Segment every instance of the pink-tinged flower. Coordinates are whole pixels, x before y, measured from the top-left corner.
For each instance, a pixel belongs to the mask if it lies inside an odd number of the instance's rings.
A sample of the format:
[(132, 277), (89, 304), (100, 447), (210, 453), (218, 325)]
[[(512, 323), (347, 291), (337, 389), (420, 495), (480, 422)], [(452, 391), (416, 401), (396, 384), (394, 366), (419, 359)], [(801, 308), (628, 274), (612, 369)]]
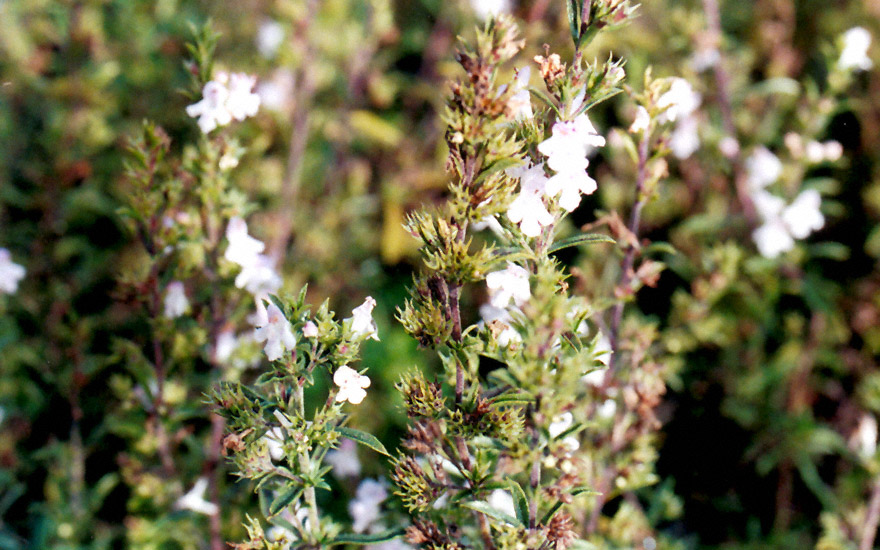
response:
[(356, 335), (361, 336), (379, 341), (376, 324), (372, 317), (372, 312), (377, 303), (371, 296), (368, 296), (362, 305), (355, 308), (352, 312), (352, 317), (347, 318), (351, 320), (351, 329)]
[(186, 109), (186, 113), (191, 117), (197, 117), (199, 127), (203, 133), (208, 134), (216, 128), (227, 124), (232, 121), (232, 116), (226, 106), (226, 102), (229, 96), (229, 91), (223, 83), (213, 80), (206, 83), (202, 91), (203, 99), (196, 103), (189, 105)]
[(503, 270), (487, 274), (486, 281), (490, 296), (490, 302), (492, 306), (499, 308), (506, 308), (512, 299), (516, 306), (520, 306), (530, 299), (529, 275), (527, 270), (509, 261), (507, 267)]
[(273, 303), (268, 306), (266, 310), (267, 316), (266, 322), (259, 325), (254, 332), (254, 337), (257, 342), (265, 342), (264, 350), (269, 360), (274, 361), (281, 358), (285, 350), (294, 348), (296, 342), (290, 324), (284, 316), (281, 310)]
[(870, 46), (872, 38), (869, 32), (865, 29), (861, 27), (854, 27), (845, 32), (842, 37), (843, 47), (838, 63), (839, 67), (846, 70), (860, 70), (865, 71), (872, 68), (873, 63), (868, 56), (868, 50)]
[(353, 477), (359, 477), (361, 473), (361, 465), (357, 453), (357, 446), (355, 442), (349, 439), (343, 439), (338, 448), (327, 453), (325, 461), (333, 467), (333, 472), (338, 478)]
[(167, 285), (164, 301), (164, 314), (166, 318), (173, 319), (182, 316), (189, 308), (189, 302), (186, 295), (183, 283), (179, 281), (173, 281)]
[(553, 125), (551, 137), (538, 145), (538, 150), (548, 158), (547, 163), (550, 168), (558, 172), (562, 171), (585, 170), (588, 165), (587, 155), (593, 148), (605, 145), (605, 138), (599, 135), (586, 113), (577, 116), (573, 121), (558, 121)]
[(0, 293), (6, 293), (11, 294), (17, 291), (20, 281), (25, 277), (26, 271), (23, 266), (17, 264), (12, 261), (10, 252), (4, 248), (0, 248)]
[(303, 336), (309, 338), (313, 338), (317, 337), (319, 333), (317, 325), (311, 321), (307, 321), (304, 326), (302, 330)]
[(210, 516), (217, 514), (219, 510), (217, 505), (204, 499), (205, 492), (208, 486), (208, 482), (207, 478), (202, 477), (197, 480), (192, 489), (176, 501), (176, 508), (191, 511)]
[(248, 263), (239, 264), (242, 269), (236, 278), (235, 282), (235, 286), (246, 290), (254, 295), (266, 295), (275, 293), (281, 287), (283, 282), (280, 276), (275, 269), (275, 261), (267, 255), (261, 254), (252, 257)]
[(543, 170), (543, 163), (527, 168), (517, 168), (508, 170), (508, 176), (520, 178), (520, 193), (508, 208), (507, 215), (511, 222), (520, 224), (520, 229), (526, 236), (533, 237), (539, 236), (543, 227), (551, 225), (554, 219), (547, 209), (543, 201), (543, 197), (547, 180)]
[(366, 396), (365, 388), (370, 386), (370, 379), (347, 366), (343, 365), (338, 368), (334, 374), (333, 379), (334, 383), (340, 388), (335, 398), (337, 402), (347, 401), (352, 404), (360, 404)]
[(233, 73), (229, 79), (229, 94), (226, 102), (226, 106), (232, 117), (239, 121), (257, 114), (260, 104), (260, 97), (253, 90), (256, 84), (256, 77), (251, 76), (244, 73)]
[(387, 491), (384, 485), (381, 481), (369, 479), (365, 479), (360, 484), (357, 489), (355, 497), (349, 504), (349, 512), (352, 517), (353, 521), (352, 529), (357, 533), (362, 533), (381, 516), (380, 505), (387, 499)]
[(673, 122), (680, 117), (686, 117), (694, 113), (701, 103), (701, 95), (694, 91), (690, 83), (686, 80), (682, 78), (674, 77), (671, 81), (670, 89), (659, 98), (657, 104), (658, 108), (665, 109), (659, 116), (658, 119), (661, 123), (667, 121)]

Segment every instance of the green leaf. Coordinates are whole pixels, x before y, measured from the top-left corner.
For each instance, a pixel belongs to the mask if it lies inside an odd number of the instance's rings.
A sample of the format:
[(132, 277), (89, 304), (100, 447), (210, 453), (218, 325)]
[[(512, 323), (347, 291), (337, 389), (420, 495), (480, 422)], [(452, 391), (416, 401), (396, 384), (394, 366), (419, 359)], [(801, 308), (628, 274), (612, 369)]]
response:
[(516, 515), (520, 522), (525, 525), (529, 525), (529, 505), (525, 493), (520, 485), (512, 479), (509, 480), (509, 485), (513, 498)]
[(560, 113), (559, 109), (555, 104), (552, 99), (548, 96), (542, 91), (534, 87), (528, 87), (529, 91), (532, 95), (536, 97), (549, 106), (556, 114), (558, 118), (562, 118), (562, 114)]
[(337, 427), (334, 430), (342, 435), (354, 441), (370, 448), (379, 453), (390, 457), (390, 455), (381, 442), (373, 435), (353, 428)]
[(588, 244), (605, 243), (616, 244), (616, 241), (607, 235), (597, 234), (582, 234), (564, 239), (553, 244), (548, 250), (548, 254), (553, 253), (566, 248)]
[(496, 396), (489, 401), (491, 405), (522, 404), (534, 403), (536, 397), (524, 392), (509, 392)]
[(461, 505), (481, 513), (491, 518), (519, 527), (526, 527), (518, 519), (493, 508), (487, 503), (483, 501), (472, 501), (462, 503)]
[(279, 513), (298, 498), (302, 492), (304, 488), (295, 486), (293, 487), (289, 487), (280, 493), (271, 503), (268, 508), (269, 516), (273, 516)]
[(579, 41), (579, 32), (578, 17), (579, 13), (578, 2), (577, 0), (569, 0), (566, 2), (567, 12), (571, 36), (576, 48)]
[(379, 533), (369, 534), (363, 534), (345, 533), (337, 535), (334, 539), (328, 541), (328, 544), (357, 544), (366, 545), (383, 543), (403, 536), (405, 532), (403, 528), (398, 528)]
[(665, 253), (674, 255), (679, 253), (676, 248), (668, 242), (658, 241), (659, 242), (654, 242), (647, 246), (642, 250), (642, 255), (646, 255), (656, 253)]
[[(564, 503), (561, 501), (557, 501), (542, 518), (540, 522), (541, 525), (546, 525), (561, 507)], [(570, 494), (573, 496), (584, 494), (597, 495), (603, 494), (584, 487), (579, 487), (572, 490)]]

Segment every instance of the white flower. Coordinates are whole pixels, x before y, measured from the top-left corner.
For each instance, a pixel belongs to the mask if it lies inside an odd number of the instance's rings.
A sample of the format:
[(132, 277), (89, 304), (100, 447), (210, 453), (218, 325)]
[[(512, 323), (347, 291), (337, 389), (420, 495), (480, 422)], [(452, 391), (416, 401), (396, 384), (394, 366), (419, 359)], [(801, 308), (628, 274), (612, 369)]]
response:
[(490, 494), (487, 500), (490, 507), (496, 510), (512, 517), (516, 517), (516, 515), (513, 498), (510, 493), (501, 489), (495, 489)]
[(650, 122), (650, 116), (646, 108), (642, 106), (637, 106), (636, 115), (632, 124), (629, 129), (629, 132), (634, 133), (640, 133), (648, 129)]
[(595, 355), (595, 359), (600, 363), (607, 367), (609, 366), (610, 361), (613, 351), (610, 340), (604, 332), (598, 331), (596, 342), (594, 349)]
[(182, 316), (189, 308), (189, 304), (183, 283), (179, 281), (173, 281), (167, 285), (164, 301), (164, 314), (166, 318), (173, 319)]
[(680, 117), (686, 117), (692, 114), (699, 106), (701, 102), (701, 95), (693, 90), (692, 86), (687, 80), (677, 77), (672, 77), (671, 82), (670, 89), (659, 98), (657, 104), (658, 108), (665, 109), (659, 116), (658, 119), (661, 123), (667, 121), (673, 122)]
[(372, 312), (377, 303), (371, 296), (367, 296), (363, 304), (355, 308), (352, 312), (352, 317), (347, 318), (351, 320), (351, 330), (357, 335), (366, 337), (378, 341), (377, 326), (372, 317)]
[(516, 70), (516, 75), (513, 87), (513, 93), (507, 103), (508, 108), (516, 119), (527, 119), (533, 117), (533, 112), (531, 107), (530, 94), (528, 88), (531, 71), (530, 67), (526, 67)]
[(738, 141), (733, 136), (726, 136), (720, 140), (718, 144), (719, 151), (728, 159), (733, 159), (738, 154), (740, 149)]
[(275, 264), (274, 260), (268, 256), (263, 254), (259, 254), (252, 257), (248, 263), (239, 264), (242, 268), (235, 281), (236, 288), (242, 288), (255, 295), (266, 295), (275, 293), (281, 286), (283, 282), (280, 276), (276, 271), (274, 266)]
[(308, 338), (313, 338), (317, 337), (319, 333), (317, 325), (312, 321), (307, 321), (303, 327), (302, 331), (304, 336)]
[(277, 426), (268, 430), (265, 435), (260, 438), (266, 445), (272, 460), (277, 462), (284, 458), (283, 444), (285, 435), (282, 427)]
[(505, 13), (509, 13), (511, 9), (510, 0), (471, 0), (471, 5), (474, 12), (482, 21)]
[(196, 482), (190, 491), (185, 494), (176, 501), (176, 507), (179, 509), (189, 510), (198, 513), (211, 516), (217, 514), (219, 510), (217, 505), (204, 499), (204, 494), (208, 486), (208, 482), (207, 478), (201, 477)]
[(349, 477), (359, 477), (361, 473), (361, 464), (357, 454), (356, 443), (349, 439), (343, 439), (338, 448), (327, 453), (325, 461), (333, 467), (333, 471), (336, 476), (340, 478)]
[(577, 116), (573, 121), (557, 121), (552, 128), (551, 137), (538, 144), (538, 150), (548, 158), (547, 164), (553, 171), (584, 170), (588, 165), (587, 155), (594, 147), (605, 146), (605, 138), (599, 135), (586, 113)]
[(6, 293), (11, 294), (17, 291), (19, 283), (24, 277), (26, 272), (23, 266), (12, 262), (11, 254), (6, 248), (0, 248), (0, 293)]
[(490, 295), (490, 302), (492, 306), (505, 309), (512, 299), (516, 305), (521, 307), (531, 296), (529, 282), (529, 275), (527, 270), (509, 261), (506, 269), (488, 274), (486, 280)]
[(781, 218), (790, 231), (792, 236), (797, 239), (804, 239), (812, 232), (821, 229), (824, 225), (824, 217), (821, 213), (820, 209), (821, 201), (821, 195), (814, 189), (809, 189), (801, 192), (795, 200), (782, 213)]
[(745, 167), (747, 174), (749, 187), (753, 191), (764, 188), (778, 180), (782, 173), (782, 164), (778, 157), (762, 146), (755, 149), (745, 161)]
[(864, 414), (860, 420), (855, 436), (855, 440), (858, 453), (865, 459), (869, 459), (876, 455), (878, 434), (878, 423), (874, 416), (870, 414)]
[(548, 427), (549, 434), (551, 438), (555, 438), (572, 426), (574, 418), (571, 412), (566, 412), (554, 418), (552, 423)]
[(214, 348), (214, 360), (222, 364), (226, 363), (230, 359), (233, 354), (239, 347), (239, 340), (232, 329), (225, 329), (217, 337)]
[(518, 332), (511, 326), (512, 318), (510, 312), (505, 308), (499, 308), (495, 307), (490, 304), (483, 304), (479, 309), (482, 319), (482, 323), (491, 325), (495, 321), (504, 328), (494, 336), (499, 346), (506, 347), (515, 342), (521, 342), (522, 338)]
[(752, 237), (762, 256), (769, 258), (774, 258), (778, 256), (782, 253), (790, 250), (794, 247), (795, 242), (782, 220), (778, 218), (769, 220), (759, 227), (753, 232)]
[(596, 182), (584, 172), (589, 164), (587, 155), (594, 147), (605, 145), (605, 139), (598, 134), (586, 114), (581, 114), (572, 121), (558, 121), (553, 125), (551, 137), (538, 145), (538, 150), (547, 157), (547, 165), (557, 173), (546, 182), (545, 191), (547, 195), (553, 197), (560, 194), (559, 205), (570, 213), (579, 205), (581, 193), (590, 194), (596, 190)]
[(580, 448), (580, 443), (576, 436), (569, 436), (562, 439), (562, 444), (566, 449), (569, 455)]
[(854, 27), (845, 32), (842, 38), (844, 46), (838, 61), (838, 66), (843, 69), (848, 70), (860, 70), (867, 71), (874, 65), (868, 56), (868, 52), (871, 42), (871, 35), (867, 30), (861, 27)]
[(377, 480), (365, 479), (360, 484), (357, 489), (355, 497), (349, 504), (348, 508), (353, 520), (352, 530), (358, 533), (362, 533), (373, 523), (380, 517), (380, 505), (387, 497), (387, 491), (383, 483)]
[(668, 143), (671, 150), (677, 159), (684, 159), (690, 157), (699, 147), (700, 143), (698, 131), (699, 124), (697, 118), (693, 116), (688, 116), (679, 119), (671, 135)]
[(257, 342), (266, 342), (264, 349), (268, 359), (272, 361), (278, 360), (283, 356), (284, 350), (293, 348), (296, 342), (290, 324), (281, 311), (273, 302), (266, 310), (267, 318), (254, 330), (254, 337)]
[(224, 84), (215, 80), (206, 83), (202, 91), (203, 99), (196, 103), (189, 105), (186, 109), (187, 116), (198, 117), (197, 123), (203, 133), (208, 134), (216, 128), (227, 124), (232, 121), (232, 116), (226, 106), (226, 102), (229, 96), (229, 91)]
[(581, 381), (592, 386), (597, 388), (601, 387), (604, 383), (605, 376), (607, 371), (604, 369), (598, 369), (592, 371), (581, 377)]
[(233, 73), (229, 78), (229, 94), (226, 102), (226, 106), (232, 117), (239, 121), (257, 114), (260, 103), (260, 97), (253, 90), (256, 84), (256, 77), (251, 76), (244, 73)]
[(333, 381), (340, 389), (335, 398), (337, 402), (347, 401), (352, 404), (356, 405), (361, 403), (366, 395), (365, 388), (370, 386), (370, 379), (347, 366), (343, 365), (338, 368), (334, 374)]
[(547, 180), (543, 170), (543, 163), (527, 168), (517, 168), (508, 170), (508, 175), (520, 179), (520, 193), (508, 208), (507, 215), (511, 221), (520, 225), (520, 229), (526, 236), (533, 237), (540, 235), (542, 228), (552, 224), (554, 219), (544, 205), (542, 197), (545, 191)]
[(829, 162), (834, 162), (840, 159), (843, 153), (843, 146), (839, 142), (834, 140), (830, 140), (823, 143), (824, 155), (824, 159)]
[(617, 402), (613, 399), (607, 399), (597, 408), (597, 415), (603, 418), (610, 418), (614, 416), (616, 412), (617, 406)]
[(259, 53), (265, 58), (270, 59), (274, 57), (285, 38), (285, 33), (283, 25), (276, 21), (272, 20), (266, 20), (260, 24), (257, 32), (256, 43)]
[(286, 112), (292, 105), (292, 100), (295, 82), (295, 77), (291, 71), (284, 69), (276, 69), (268, 80), (263, 80), (257, 85), (256, 92), (260, 98), (261, 105), (267, 109), (279, 112)]
[(226, 237), (229, 244), (223, 256), (228, 260), (239, 265), (247, 265), (255, 262), (255, 257), (265, 249), (265, 244), (249, 235), (246, 221), (239, 217), (232, 217), (229, 222), (226, 231)]
[(472, 223), (470, 227), (471, 227), (473, 231), (481, 231), (488, 228), (494, 233), (499, 236), (504, 236), (504, 229), (494, 215), (489, 215), (476, 222)]

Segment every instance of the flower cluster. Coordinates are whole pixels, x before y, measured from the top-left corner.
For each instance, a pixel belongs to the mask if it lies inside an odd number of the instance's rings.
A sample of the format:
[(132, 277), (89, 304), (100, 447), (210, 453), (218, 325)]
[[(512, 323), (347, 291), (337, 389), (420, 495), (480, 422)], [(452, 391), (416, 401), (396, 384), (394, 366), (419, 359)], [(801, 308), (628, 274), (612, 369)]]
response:
[(676, 77), (671, 79), (670, 89), (658, 99), (657, 106), (664, 110), (658, 117), (661, 123), (667, 121), (676, 123), (669, 139), (668, 145), (675, 156), (681, 160), (691, 156), (699, 147), (700, 143), (698, 131), (699, 121), (695, 114), (702, 101), (701, 95), (695, 91), (689, 82), (682, 78)]
[(199, 127), (204, 134), (208, 134), (218, 127), (228, 124), (234, 119), (240, 121), (256, 115), (260, 104), (260, 97), (252, 91), (256, 83), (256, 78), (244, 73), (236, 73), (230, 74), (223, 72), (219, 72), (214, 79), (205, 84), (202, 91), (202, 99), (186, 108), (186, 112), (190, 117), (197, 118)]
[(275, 261), (267, 255), (262, 253), (265, 248), (265, 244), (249, 235), (247, 224), (242, 218), (234, 217), (228, 223), (226, 234), (228, 245), (224, 255), (226, 259), (238, 265), (242, 269), (235, 280), (236, 287), (245, 289), (255, 296), (260, 297), (276, 292), (281, 287), (282, 281), (275, 269)]
[[(592, 194), (597, 188), (596, 181), (585, 172), (590, 162), (587, 157), (593, 148), (605, 145), (605, 138), (598, 134), (587, 114), (583, 112), (570, 121), (557, 121), (552, 128), (552, 136), (538, 145), (538, 149), (547, 159), (547, 166), (557, 173), (549, 178), (544, 185), (544, 193), (551, 198), (559, 195), (559, 206), (569, 212), (575, 210), (580, 203), (581, 194)], [(570, 110), (576, 113), (583, 101), (583, 96), (579, 96), (574, 102)]]
[(787, 205), (783, 199), (768, 192), (766, 187), (778, 180), (782, 172), (782, 164), (774, 154), (762, 147), (755, 150), (746, 161), (751, 197), (763, 224), (753, 232), (752, 237), (760, 253), (766, 258), (774, 258), (794, 247), (796, 239), (804, 239), (811, 233), (824, 227), (825, 220), (820, 210), (821, 200), (820, 194), (815, 189), (808, 189), (801, 192), (792, 203)]

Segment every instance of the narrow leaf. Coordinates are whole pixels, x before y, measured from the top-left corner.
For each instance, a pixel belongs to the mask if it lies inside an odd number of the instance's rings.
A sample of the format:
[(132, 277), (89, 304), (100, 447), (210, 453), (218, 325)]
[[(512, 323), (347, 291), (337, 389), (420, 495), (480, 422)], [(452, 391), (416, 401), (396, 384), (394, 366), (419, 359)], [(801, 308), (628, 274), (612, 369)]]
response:
[(597, 234), (580, 234), (557, 242), (552, 245), (548, 251), (548, 253), (553, 253), (566, 248), (588, 244), (605, 243), (616, 244), (616, 241), (607, 235)]
[(356, 429), (343, 427), (338, 427), (334, 429), (342, 435), (379, 453), (390, 457), (390, 455), (381, 442), (373, 435)]
[(474, 183), (479, 184), (493, 174), (523, 164), (523, 160), (513, 157), (515, 158), (504, 158), (497, 160), (480, 172)]
[(493, 405), (520, 404), (526, 404), (535, 402), (535, 397), (525, 392), (510, 392), (508, 393), (502, 394), (491, 399), (490, 404)]
[(463, 506), (484, 514), (485, 515), (496, 520), (520, 527), (526, 527), (518, 519), (496, 509), (491, 507), (489, 504), (483, 501), (471, 501), (460, 504)]
[(579, 32), (578, 17), (579, 9), (577, 0), (569, 0), (566, 2), (567, 12), (571, 36), (574, 43), (577, 47), (579, 40)]
[(529, 505), (525, 494), (522, 488), (518, 483), (511, 479), (509, 481), (509, 485), (513, 498), (515, 511), (519, 521), (525, 525), (529, 525)]
[(398, 528), (379, 533), (367, 534), (344, 533), (338, 535), (327, 544), (359, 544), (364, 545), (384, 543), (402, 536), (405, 532), (403, 528)]
[(300, 496), (303, 490), (303, 487), (289, 487), (278, 495), (271, 503), (268, 508), (269, 516), (274, 516), (283, 510)]

